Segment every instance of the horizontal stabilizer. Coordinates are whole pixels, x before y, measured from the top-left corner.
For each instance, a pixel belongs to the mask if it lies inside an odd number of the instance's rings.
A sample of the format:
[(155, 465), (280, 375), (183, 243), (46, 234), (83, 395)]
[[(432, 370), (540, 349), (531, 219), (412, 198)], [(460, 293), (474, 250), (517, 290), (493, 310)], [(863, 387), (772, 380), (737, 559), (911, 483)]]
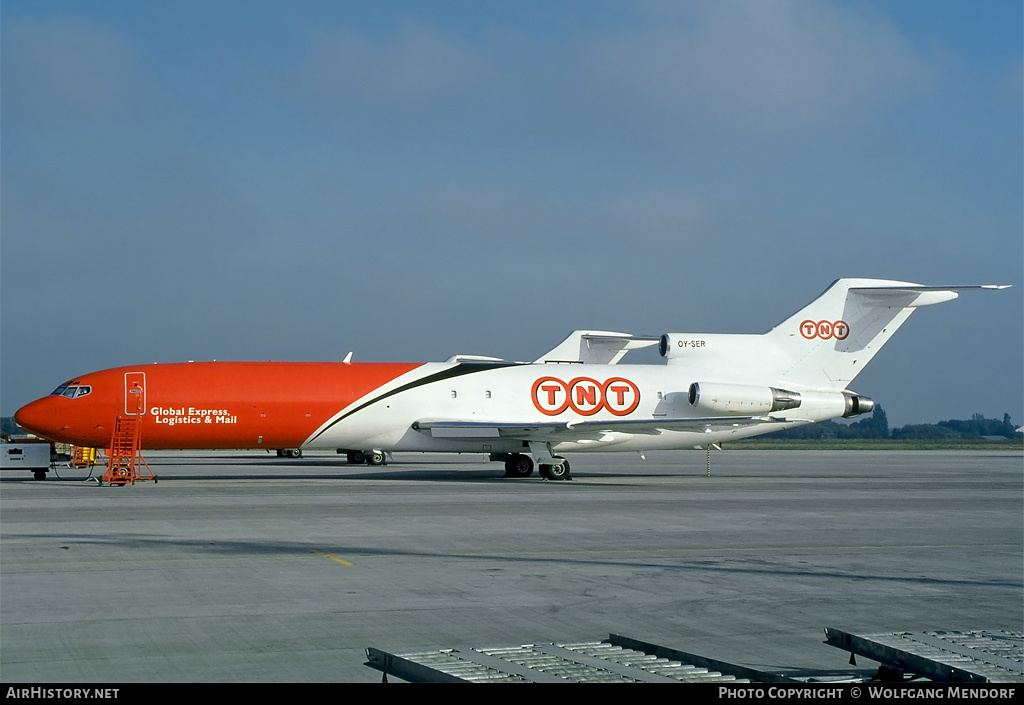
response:
[(995, 284), (983, 285), (928, 286), (912, 284), (903, 286), (870, 286), (850, 287), (851, 291), (872, 292), (878, 292), (882, 293), (891, 292), (903, 292), (912, 291), (917, 292), (940, 291), (948, 291), (953, 292), (963, 290), (1000, 290), (1011, 288), (1012, 285), (999, 285)]
[(967, 285), (945, 286), (925, 286), (908, 284), (900, 286), (850, 286), (849, 291), (857, 295), (892, 305), (899, 305), (906, 308), (913, 308), (945, 302), (957, 298), (959, 291), (982, 290), (999, 290), (1010, 288), (1010, 285)]

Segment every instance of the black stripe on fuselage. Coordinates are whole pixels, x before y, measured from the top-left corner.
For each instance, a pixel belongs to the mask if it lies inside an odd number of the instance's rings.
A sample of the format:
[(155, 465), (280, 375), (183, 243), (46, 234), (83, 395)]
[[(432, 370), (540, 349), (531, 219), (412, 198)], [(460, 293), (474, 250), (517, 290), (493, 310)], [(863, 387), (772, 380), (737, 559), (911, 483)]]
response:
[(335, 419), (307, 442), (312, 442), (340, 421), (365, 408), (382, 400), (405, 391), (421, 386), (461, 376), (503, 368), (515, 366), (522, 363), (506, 362), (465, 362), (457, 364), (452, 368), (426, 376), (384, 393), (365, 402)]

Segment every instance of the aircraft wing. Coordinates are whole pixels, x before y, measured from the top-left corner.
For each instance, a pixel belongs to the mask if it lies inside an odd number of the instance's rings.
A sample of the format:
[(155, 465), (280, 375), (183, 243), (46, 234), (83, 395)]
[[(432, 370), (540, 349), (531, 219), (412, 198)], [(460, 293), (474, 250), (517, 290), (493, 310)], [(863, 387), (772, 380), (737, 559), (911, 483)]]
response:
[(788, 420), (765, 416), (746, 416), (738, 417), (662, 418), (586, 420), (513, 424), (508, 423), (474, 422), (442, 420), (423, 420), (413, 423), (413, 430), (428, 433), (433, 437), (474, 439), (479, 438), (509, 438), (529, 441), (552, 442), (583, 440), (597, 440), (609, 433), (622, 433), (644, 435), (658, 435), (665, 431), (715, 432), (752, 424), (773, 423), (786, 424)]

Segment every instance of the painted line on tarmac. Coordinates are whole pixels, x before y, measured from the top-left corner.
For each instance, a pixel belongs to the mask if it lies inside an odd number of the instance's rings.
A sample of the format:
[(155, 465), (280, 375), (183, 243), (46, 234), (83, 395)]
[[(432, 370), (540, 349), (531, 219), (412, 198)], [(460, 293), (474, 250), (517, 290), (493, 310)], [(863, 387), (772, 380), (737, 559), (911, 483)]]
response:
[(346, 566), (352, 566), (353, 564), (343, 559), (337, 557), (315, 549), (312, 549), (312, 553), (325, 557), (342, 564)]

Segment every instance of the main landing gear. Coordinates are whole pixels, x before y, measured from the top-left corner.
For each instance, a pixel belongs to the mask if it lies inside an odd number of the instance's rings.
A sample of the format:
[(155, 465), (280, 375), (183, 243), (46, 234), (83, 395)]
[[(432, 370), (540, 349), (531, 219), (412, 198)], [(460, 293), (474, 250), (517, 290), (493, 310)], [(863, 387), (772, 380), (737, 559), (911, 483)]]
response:
[[(505, 459), (505, 476), (512, 478), (525, 478), (532, 475), (534, 468), (534, 460), (528, 455), (517, 453), (509, 453)], [(539, 473), (542, 478), (555, 481), (570, 480), (570, 467), (567, 460), (558, 456), (552, 456), (551, 460), (558, 461), (550, 464), (544, 463), (539, 465)]]
[(509, 453), (504, 461), (505, 467), (505, 476), (515, 478), (525, 478), (531, 476), (534, 470), (534, 465), (533, 460), (530, 456), (517, 453)]
[(386, 464), (386, 457), (383, 451), (376, 450), (364, 451), (344, 451), (339, 448), (338, 453), (345, 452), (348, 464), (361, 464), (365, 463), (372, 466), (380, 466)]
[(561, 460), (561, 462), (556, 464), (541, 464), (539, 467), (539, 472), (542, 477), (549, 480), (558, 481), (571, 480), (569, 463), (566, 459), (555, 456), (554, 460)]

